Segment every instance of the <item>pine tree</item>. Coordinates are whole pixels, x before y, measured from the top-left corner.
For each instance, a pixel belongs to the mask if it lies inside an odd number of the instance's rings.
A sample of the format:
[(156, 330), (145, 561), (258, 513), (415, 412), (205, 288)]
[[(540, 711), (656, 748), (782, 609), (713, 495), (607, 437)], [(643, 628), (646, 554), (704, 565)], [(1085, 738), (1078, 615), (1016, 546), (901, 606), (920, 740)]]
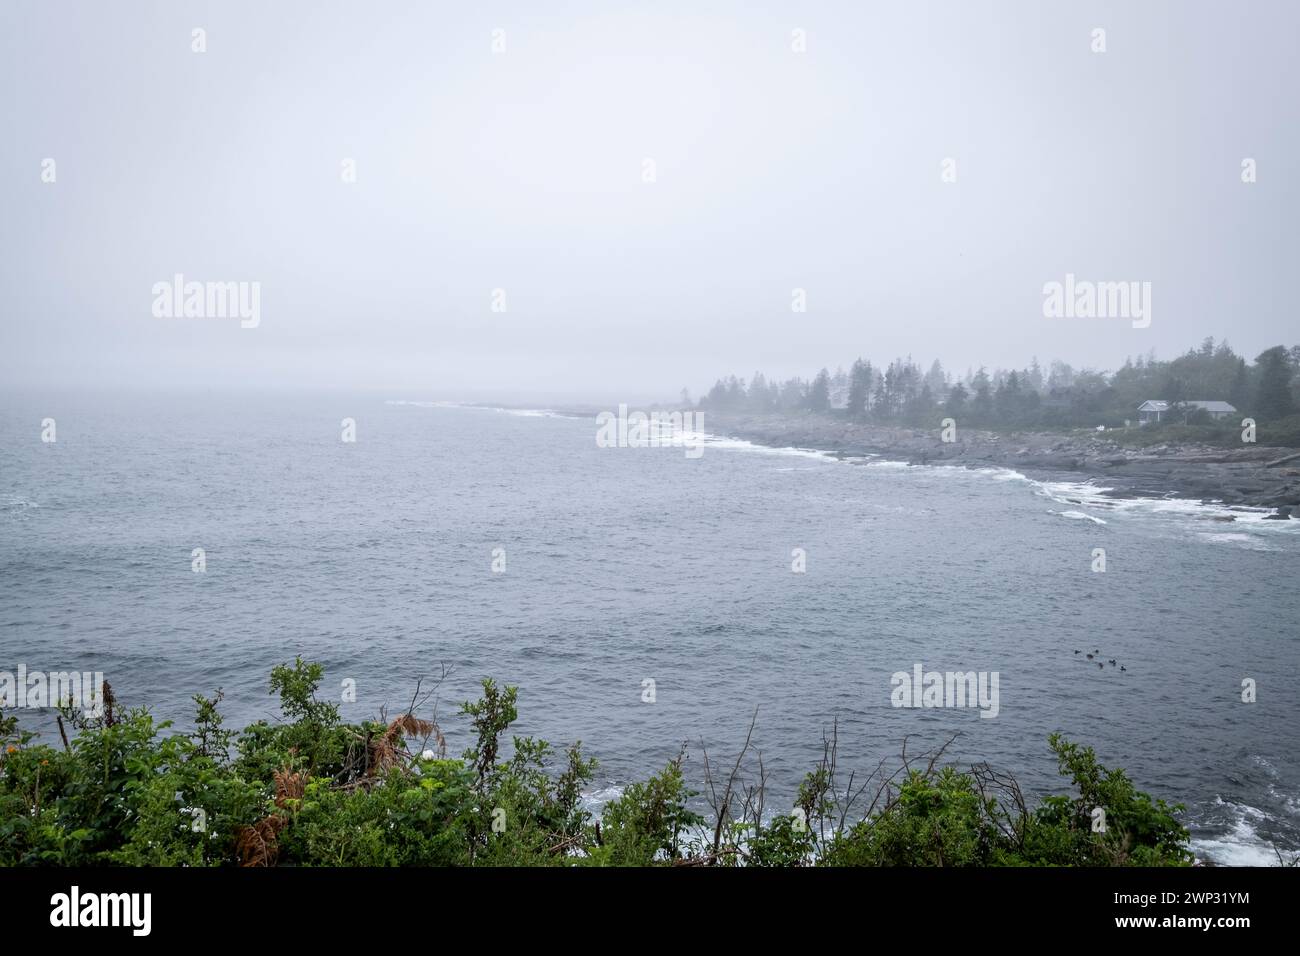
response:
[(947, 417), (951, 417), (955, 420), (966, 412), (968, 395), (967, 390), (959, 380), (950, 391), (944, 409)]
[(977, 424), (986, 424), (990, 422), (993, 411), (993, 401), (991, 393), (991, 383), (985, 367), (981, 366), (972, 383), (975, 393), (972, 403), (972, 415)]
[(1259, 369), (1259, 378), (1254, 411), (1260, 420), (1276, 420), (1294, 414), (1295, 405), (1290, 386), (1292, 370), (1284, 346), (1275, 346), (1258, 355), (1255, 362)]
[(829, 384), (830, 375), (827, 369), (823, 368), (817, 373), (809, 393), (808, 404), (811, 410), (818, 413), (826, 413), (830, 407)]
[(847, 411), (850, 419), (861, 420), (866, 417), (866, 413), (871, 383), (870, 365), (859, 358), (853, 363), (850, 374), (850, 382)]

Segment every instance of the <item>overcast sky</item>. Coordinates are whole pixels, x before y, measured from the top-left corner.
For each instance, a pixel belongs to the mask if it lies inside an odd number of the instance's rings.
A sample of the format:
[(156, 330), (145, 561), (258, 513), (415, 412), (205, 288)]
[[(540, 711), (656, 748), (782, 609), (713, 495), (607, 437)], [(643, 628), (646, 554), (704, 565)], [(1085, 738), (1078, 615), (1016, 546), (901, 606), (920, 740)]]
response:
[[(704, 389), (721, 373), (811, 376), (819, 367), (910, 354), (925, 364), (1023, 366), (1034, 356), (1109, 369), (1150, 348), (1167, 357), (1213, 334), (1248, 353), (1300, 339), (1294, 294), (1300, 131), (1300, 3), (1182, 3), (546, 2), (493, 3), (0, 2), (0, 382), (57, 385), (174, 383), (364, 387), (450, 397), (642, 399)], [(1151, 326), (1140, 330), (1124, 319), (1044, 318), (1043, 283), (1078, 278), (1152, 282)], [(242, 329), (238, 318), (155, 318), (153, 286), (179, 273), (187, 280), (260, 282), (260, 325)], [(1258, 182), (1241, 182), (1242, 159), (1256, 160)], [(792, 289), (806, 289), (807, 312), (791, 311)], [(956, 159), (956, 183), (941, 181), (944, 159)], [(1093, 29), (1104, 28), (1106, 52), (1093, 52)], [(206, 52), (193, 52), (193, 29), (205, 30)], [(506, 312), (492, 311), (493, 289), (504, 289)], [(55, 182), (42, 182), (43, 160), (54, 159)]]

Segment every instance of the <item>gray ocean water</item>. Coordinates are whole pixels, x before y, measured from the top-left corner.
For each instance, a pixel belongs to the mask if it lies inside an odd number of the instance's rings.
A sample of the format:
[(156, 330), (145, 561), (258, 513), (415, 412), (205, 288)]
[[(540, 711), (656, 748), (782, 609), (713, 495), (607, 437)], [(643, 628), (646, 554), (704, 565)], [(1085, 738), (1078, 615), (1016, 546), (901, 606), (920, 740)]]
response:
[[(918, 749), (960, 734), (949, 754), (1014, 772), (1032, 793), (1058, 784), (1046, 737), (1055, 730), (1090, 745), (1156, 796), (1185, 803), (1198, 854), (1223, 863), (1276, 863), (1273, 848), (1300, 850), (1300, 521), (1282, 522), (1174, 501), (1108, 503), (1091, 488), (1007, 472), (841, 462), (820, 454), (714, 441), (696, 461), (677, 449), (597, 448), (593, 420), (419, 403), (409, 394), (233, 394), (192, 392), (5, 394), (0, 422), (0, 670), (102, 670), (121, 700), (188, 724), (191, 694), (223, 688), (231, 724), (276, 714), (266, 681), (271, 666), (300, 655), (326, 665), (325, 694), (355, 680), (358, 699), (341, 707), (347, 719), (403, 708), (418, 678), (451, 666), (439, 712), (454, 752), (468, 744), (467, 725), (452, 714), (485, 674), (519, 686), (519, 731), (563, 744), (579, 738), (601, 762), (594, 798), (645, 776), (690, 743), (687, 773), (700, 782), (702, 741), (713, 755), (734, 755), (757, 708), (756, 738), (778, 806), (822, 755), (822, 735), (838, 720), (840, 766), (868, 771), (902, 743)], [(890, 676), (920, 663), (928, 670), (999, 672), (999, 716), (982, 720), (977, 709), (894, 709)], [(1094, 666), (1072, 651), (1096, 649), (1127, 667)], [(791, 573), (792, 548), (806, 550), (806, 574)], [(356, 419), (356, 443), (340, 441), (342, 418)], [(1257, 680), (1257, 702), (1241, 702), (1242, 679)], [(56, 419), (57, 442), (40, 441), (43, 418)], [(206, 572), (191, 571), (191, 550), (206, 549)], [(1106, 549), (1107, 572), (1092, 572), (1093, 548)], [(492, 573), (492, 550), (505, 549), (506, 572)], [(655, 681), (656, 701), (642, 702), (644, 680)]]

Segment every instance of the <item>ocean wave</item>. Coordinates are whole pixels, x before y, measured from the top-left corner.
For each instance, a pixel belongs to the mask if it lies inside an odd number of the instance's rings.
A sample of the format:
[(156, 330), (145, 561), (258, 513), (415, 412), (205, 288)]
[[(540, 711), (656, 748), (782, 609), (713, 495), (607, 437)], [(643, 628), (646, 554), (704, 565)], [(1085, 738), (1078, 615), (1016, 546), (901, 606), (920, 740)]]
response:
[[(829, 451), (792, 446), (776, 447), (707, 432), (683, 431), (677, 437), (682, 443), (707, 448), (792, 456), (827, 462), (848, 462), (877, 469), (894, 470), (918, 469), (930, 474), (955, 475), (962, 472), (989, 477), (998, 482), (1022, 482), (1032, 487), (1035, 493), (1056, 503), (1109, 511), (1113, 514), (1137, 514), (1176, 519), (1230, 521), (1243, 530), (1251, 532), (1300, 534), (1300, 519), (1279, 520), (1268, 517), (1275, 512), (1273, 508), (1227, 505), (1223, 502), (1171, 497), (1113, 497), (1114, 488), (1091, 481), (1036, 480), (1012, 468), (992, 466), (978, 467), (933, 464), (919, 465), (874, 455), (842, 456)], [(577, 416), (559, 413), (549, 409), (526, 409), (444, 402), (390, 400), (387, 404), (432, 407), (476, 408), (532, 418), (572, 418)], [(1202, 539), (1210, 542), (1260, 549), (1254, 539), (1222, 534), (1202, 533)], [(1107, 521), (1076, 509), (1049, 512), (1069, 519), (1086, 520), (1105, 525)]]
[(616, 801), (622, 797), (625, 791), (624, 785), (610, 784), (593, 790), (582, 792), (579, 799), (583, 808), (598, 815), (606, 804)]
[(535, 417), (540, 418), (554, 418), (565, 417), (554, 411), (547, 409), (522, 409), (500, 408), (492, 408), (487, 410), (495, 411), (519, 417), (531, 418)]
[(744, 440), (716, 435), (705, 432), (683, 431), (680, 439), (686, 443), (702, 445), (706, 449), (712, 448), (781, 455), (790, 455), (798, 457), (830, 462), (841, 461), (834, 453), (791, 446), (782, 447), (762, 445)]
[[(1118, 498), (1112, 496), (1113, 486), (1088, 481), (1064, 481), (1033, 479), (1011, 468), (964, 468), (958, 464), (932, 467), (968, 471), (974, 475), (988, 476), (997, 481), (1020, 481), (1034, 489), (1035, 494), (1061, 505), (1073, 505), (1120, 514), (1144, 514), (1166, 518), (1232, 523), (1246, 531), (1279, 532), (1300, 532), (1300, 523), (1293, 519), (1282, 522), (1269, 517), (1274, 511), (1268, 507), (1254, 507), (1242, 505), (1227, 505), (1220, 501), (1201, 501), (1195, 498), (1154, 498), (1150, 497)], [(1245, 536), (1220, 536), (1206, 533), (1206, 538), (1227, 544), (1252, 545), (1256, 538)], [(1067, 518), (1086, 518), (1103, 525), (1106, 521), (1076, 510), (1051, 512)]]
[(385, 405), (422, 407), (426, 408), (454, 408), (496, 412), (520, 417), (539, 418), (561, 418), (578, 416), (562, 414), (551, 409), (531, 408), (516, 408), (474, 404), (450, 401), (400, 400), (386, 400)]
[(1205, 541), (1240, 547), (1256, 551), (1277, 551), (1281, 549), (1269, 545), (1259, 538), (1243, 532), (1209, 532), (1199, 531), (1196, 536)]
[(1106, 520), (1078, 511), (1056, 511), (1049, 508), (1048, 513), (1069, 519), (1090, 521), (1096, 524), (1103, 525), (1107, 524)]
[[(1061, 481), (1033, 479), (1011, 469), (975, 469), (976, 473), (992, 474), (995, 480), (1024, 482), (1033, 488), (1035, 493), (1059, 504), (1069, 504), (1095, 509), (1104, 509), (1114, 514), (1144, 514), (1149, 516), (1198, 522), (1211, 521), (1230, 522), (1244, 531), (1274, 533), (1300, 533), (1300, 521), (1293, 519), (1282, 521), (1269, 517), (1275, 510), (1271, 508), (1235, 505), (1229, 506), (1220, 501), (1203, 501), (1196, 499), (1165, 497), (1112, 497), (1113, 487), (1089, 481)], [(1212, 536), (1207, 534), (1207, 538), (1225, 543), (1248, 543), (1255, 540)]]
[(30, 509), (39, 508), (39, 504), (22, 496), (10, 494), (2, 494), (0, 498), (0, 514), (21, 514)]
[(1279, 866), (1282, 862), (1274, 845), (1260, 834), (1259, 825), (1268, 820), (1268, 815), (1258, 808), (1217, 798), (1215, 804), (1215, 815), (1229, 817), (1213, 829), (1223, 831), (1212, 835), (1194, 836), (1190, 841), (1190, 846), (1197, 859), (1223, 866)]
[[(895, 470), (917, 469), (929, 474), (953, 476), (963, 473), (987, 477), (999, 482), (1021, 482), (1031, 487), (1036, 494), (1057, 503), (1121, 514), (1137, 514), (1186, 520), (1232, 522), (1244, 531), (1271, 533), (1300, 533), (1300, 520), (1294, 518), (1284, 521), (1268, 517), (1275, 512), (1272, 508), (1225, 504), (1219, 501), (1169, 497), (1113, 497), (1114, 487), (1090, 481), (1037, 480), (1011, 468), (991, 466), (974, 468), (962, 465), (917, 465), (874, 455), (842, 457), (830, 452), (790, 447), (774, 448), (741, 440), (704, 434), (703, 440), (711, 447), (793, 454), (830, 461), (848, 461), (873, 468)], [(1205, 534), (1206, 540), (1260, 549), (1257, 539)], [(1063, 517), (1106, 525), (1107, 521), (1077, 509), (1049, 512)]]

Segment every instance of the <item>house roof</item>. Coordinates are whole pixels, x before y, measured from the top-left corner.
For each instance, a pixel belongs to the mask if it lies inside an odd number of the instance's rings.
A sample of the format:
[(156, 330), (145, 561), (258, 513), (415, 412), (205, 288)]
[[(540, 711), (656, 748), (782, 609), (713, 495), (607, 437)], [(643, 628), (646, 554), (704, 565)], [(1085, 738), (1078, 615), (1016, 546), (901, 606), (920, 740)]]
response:
[[(1183, 402), (1184, 405), (1204, 409), (1210, 412), (1219, 412), (1232, 413), (1238, 410), (1228, 402), (1222, 401), (1191, 400)], [(1138, 407), (1138, 411), (1166, 411), (1169, 407), (1169, 402), (1162, 400), (1147, 400)]]

